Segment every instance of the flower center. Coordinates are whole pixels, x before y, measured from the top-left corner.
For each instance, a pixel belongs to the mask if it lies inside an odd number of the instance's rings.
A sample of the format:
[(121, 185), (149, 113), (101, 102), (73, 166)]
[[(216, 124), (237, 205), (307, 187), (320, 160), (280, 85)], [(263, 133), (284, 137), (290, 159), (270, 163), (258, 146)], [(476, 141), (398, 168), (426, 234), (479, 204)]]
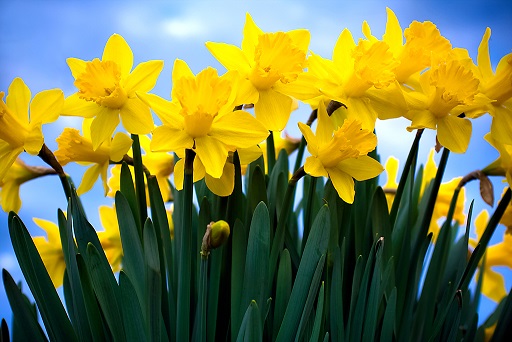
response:
[(439, 117), (447, 115), (452, 109), (458, 105), (467, 105), (471, 104), (478, 90), (479, 81), (470, 70), (465, 69), (458, 61), (454, 60), (447, 63), (443, 63), (433, 70), (430, 76), (430, 85), (435, 87), (435, 91), (431, 94), (429, 109), (433, 114)]
[(91, 141), (81, 136), (78, 130), (73, 128), (65, 128), (61, 135), (56, 139), (59, 149), (54, 153), (60, 163), (64, 165), (70, 162), (85, 162), (101, 164), (108, 163), (110, 156), (110, 143), (103, 143), (95, 152)]
[(360, 156), (363, 156), (375, 149), (378, 140), (373, 132), (362, 128), (360, 121), (353, 119), (348, 119), (344, 121), (343, 125), (334, 131), (333, 138), (328, 144), (319, 147), (318, 157), (325, 168), (334, 167), (340, 162), (349, 158), (356, 158)]
[(270, 88), (278, 81), (288, 83), (294, 81), (303, 70), (306, 64), (306, 54), (295, 45), (290, 37), (283, 32), (261, 34), (258, 38), (258, 43), (255, 49), (254, 65), (250, 74), (249, 79), (258, 90), (265, 90)]
[(207, 113), (198, 112), (191, 114), (184, 114), (185, 124), (185, 130), (187, 134), (193, 138), (197, 138), (205, 136), (210, 132), (211, 127), (213, 120), (215, 116)]
[(121, 74), (118, 65), (112, 61), (101, 61), (98, 58), (86, 63), (85, 71), (75, 80), (74, 84), (79, 90), (79, 97), (87, 101), (94, 101), (99, 105), (113, 109), (119, 109), (124, 105), (128, 97), (126, 91), (120, 86)]

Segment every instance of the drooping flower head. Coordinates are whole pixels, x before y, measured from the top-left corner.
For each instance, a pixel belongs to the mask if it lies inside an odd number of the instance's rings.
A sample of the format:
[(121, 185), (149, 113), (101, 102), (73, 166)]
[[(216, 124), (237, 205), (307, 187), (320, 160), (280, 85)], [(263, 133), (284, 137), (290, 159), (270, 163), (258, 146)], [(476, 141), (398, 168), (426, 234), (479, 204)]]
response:
[(57, 138), (58, 148), (55, 155), (60, 164), (64, 166), (70, 162), (77, 162), (86, 165), (91, 165), (85, 172), (80, 185), (76, 191), (79, 195), (88, 191), (92, 188), (99, 176), (101, 176), (103, 183), (105, 196), (108, 192), (107, 179), (107, 172), (110, 161), (119, 162), (131, 147), (132, 141), (125, 133), (118, 132), (112, 140), (108, 140), (95, 150), (91, 138), (91, 119), (85, 119), (82, 126), (83, 136), (77, 129), (71, 128), (65, 128), (61, 135)]
[(499, 141), (495, 139), (491, 132), (484, 136), (484, 139), (500, 153), (500, 155), (497, 159), (487, 166), (482, 170), (485, 174), (490, 175), (495, 175), (504, 176), (509, 185), (509, 187), (512, 186), (512, 145), (503, 144)]
[(301, 29), (286, 32), (264, 33), (254, 22), (251, 16), (247, 13), (244, 29), (244, 36), (241, 45), (241, 49), (233, 45), (222, 43), (207, 42), (206, 46), (216, 59), (228, 70), (237, 70), (244, 81), (243, 87), (246, 91), (246, 103), (253, 103), (255, 107), (255, 114), (268, 130), (281, 131), (286, 125), (289, 119), (292, 100), (291, 96), (301, 99), (310, 98), (319, 94), (310, 83), (301, 79), (306, 63), (306, 56), (310, 38), (309, 30)]
[(238, 89), (236, 89), (236, 72), (229, 72), (222, 76), (218, 76), (217, 71), (210, 67), (203, 70), (195, 76), (184, 61), (176, 60), (173, 71), (173, 102), (165, 100), (155, 95), (138, 95), (147, 102), (164, 123), (154, 130), (151, 145), (152, 151), (173, 151), (177, 153), (186, 149), (192, 149), (204, 165), (206, 173), (215, 178), (221, 178), (228, 153), (238, 148), (247, 148), (256, 145), (268, 136), (268, 132), (263, 125), (250, 114), (241, 110), (233, 111)]
[(314, 135), (309, 126), (299, 122), (299, 127), (308, 144), (307, 148), (311, 155), (306, 160), (304, 167), (305, 172), (316, 177), (329, 177), (341, 198), (348, 203), (353, 203), (355, 194), (354, 185), (354, 179), (360, 181), (373, 178), (380, 174), (384, 169), (380, 163), (366, 154), (374, 150), (377, 144), (377, 139), (374, 133), (361, 127), (361, 123), (353, 119), (346, 119), (342, 126), (337, 128), (329, 117), (323, 104), (321, 102), (318, 111), (318, 126)]
[(130, 134), (148, 134), (154, 127), (153, 119), (149, 107), (136, 96), (136, 92), (146, 93), (153, 88), (163, 67), (163, 61), (154, 60), (142, 63), (132, 70), (133, 62), (133, 54), (130, 48), (122, 36), (114, 33), (107, 42), (101, 60), (96, 58), (91, 61), (85, 61), (75, 58), (68, 58), (67, 62), (75, 79), (74, 83), (79, 91), (66, 99), (62, 115), (80, 116), (94, 119), (91, 125), (91, 138), (95, 151), (103, 142), (109, 141), (121, 118), (123, 126)]
[(48, 90), (37, 93), (31, 101), (31, 92), (21, 78), (15, 78), (9, 86), (8, 93), (4, 102), (4, 92), (0, 90), (0, 180), (2, 180), (13, 163), (21, 152), (25, 151), (32, 155), (38, 155), (44, 142), (44, 138), (42, 132), (42, 125), (57, 120), (63, 104), (64, 100), (63, 92), (59, 89)]

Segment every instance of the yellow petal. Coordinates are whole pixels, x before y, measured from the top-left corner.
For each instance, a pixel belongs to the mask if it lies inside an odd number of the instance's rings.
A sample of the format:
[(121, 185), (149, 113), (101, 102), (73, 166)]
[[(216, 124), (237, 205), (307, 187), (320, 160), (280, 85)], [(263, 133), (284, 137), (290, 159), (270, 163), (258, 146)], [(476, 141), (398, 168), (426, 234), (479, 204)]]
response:
[(335, 130), (335, 126), (333, 122), (329, 116), (326, 110), (324, 102), (320, 102), (317, 112), (318, 121), (317, 119), (316, 137), (318, 140), (318, 144), (322, 145), (327, 144), (332, 140), (333, 136), (333, 131)]
[(113, 34), (108, 40), (106, 44), (103, 52), (102, 61), (110, 60), (116, 63), (120, 69), (121, 73), (121, 77), (124, 78), (128, 76), (132, 68), (133, 64), (133, 54), (131, 49), (125, 40), (121, 35), (117, 34)]
[(247, 58), (243, 51), (238, 47), (233, 45), (224, 43), (206, 42), (206, 47), (215, 58), (228, 70), (239, 70), (243, 74), (248, 74), (250, 71), (250, 63)]
[(64, 102), (64, 95), (61, 89), (53, 89), (44, 91), (43, 91), (35, 95), (30, 105), (30, 122), (34, 124), (35, 123), (48, 123), (53, 122), (58, 119), (62, 109)]
[(85, 72), (87, 62), (83, 60), (76, 58), (67, 58), (66, 61), (71, 72), (73, 77), (76, 79), (83, 73)]
[(352, 57), (352, 53), (356, 45), (353, 38), (351, 33), (348, 29), (344, 29), (340, 35), (334, 47), (332, 59), (339, 69), (342, 75), (342, 79), (347, 79), (352, 72), (354, 64), (354, 58)]
[(206, 173), (210, 175), (215, 178), (219, 178), (221, 177), (228, 153), (225, 145), (221, 142), (208, 136), (203, 136), (205, 137), (196, 138), (195, 141), (196, 146), (195, 151), (201, 160), (206, 170)]
[(290, 116), (291, 112), (292, 99), (289, 96), (281, 94), (271, 89), (268, 90), (260, 91), (260, 96), (258, 101), (255, 105), (255, 111), (256, 117), (269, 131), (281, 131), (286, 125)]
[(336, 168), (329, 168), (327, 171), (335, 189), (342, 200), (349, 204), (353, 204), (355, 193), (354, 186), (354, 182), (353, 178), (344, 172)]
[(300, 122), (298, 124), (299, 128), (303, 135), (307, 143), (307, 148), (310, 153), (314, 156), (318, 156), (318, 151), (319, 145), (317, 137), (314, 134), (309, 126)]
[(149, 108), (143, 101), (138, 98), (132, 98), (127, 100), (127, 101), (120, 111), (120, 115), (122, 122), (123, 126), (129, 133), (136, 134), (146, 134), (150, 133), (154, 126), (153, 119)]
[(398, 159), (392, 156), (389, 156), (385, 164), (385, 168), (387, 175), (387, 181), (385, 185), (384, 186), (385, 189), (396, 189), (398, 188), (398, 184), (396, 180), (398, 175), (399, 161)]
[(308, 100), (321, 95), (321, 93), (318, 88), (319, 79), (311, 74), (306, 73), (302, 73), (292, 82), (286, 83), (278, 82), (274, 85), (274, 89), (279, 92), (287, 95), (299, 100)]
[(141, 63), (138, 65), (136, 67), (126, 79), (125, 87), (125, 91), (129, 94), (134, 91), (147, 92), (153, 89), (162, 70), (164, 65), (164, 62), (160, 60), (154, 60)]
[(86, 118), (91, 118), (95, 116), (100, 112), (102, 107), (93, 101), (87, 101), (80, 98), (78, 92), (64, 99), (64, 104), (61, 110), (61, 115), (66, 116), (78, 116)]
[(184, 124), (183, 116), (179, 114), (180, 108), (176, 103), (166, 100), (158, 96), (153, 94), (137, 93), (137, 97), (140, 99), (154, 111), (164, 124), (177, 128), (182, 128)]
[(111, 139), (113, 133), (119, 123), (119, 117), (118, 110), (112, 110), (106, 107), (100, 107), (101, 111), (96, 115), (91, 124), (91, 138), (93, 145), (93, 149), (95, 150), (104, 142)]
[(226, 162), (224, 166), (223, 172), (221, 178), (214, 178), (208, 174), (205, 175), (205, 179), (208, 189), (218, 196), (223, 196), (221, 197), (229, 196), (233, 192), (234, 186), (234, 166), (231, 162)]
[(31, 97), (31, 93), (28, 87), (21, 78), (15, 78), (11, 83), (8, 89), (8, 94), (6, 97), (6, 104), (8, 108), (12, 111), (14, 116), (24, 125), (28, 125), (28, 114), (29, 104)]
[(247, 165), (256, 160), (263, 154), (262, 149), (257, 145), (255, 145), (248, 148), (238, 149), (237, 149), (239, 156), (241, 166), (242, 165)]
[(306, 53), (307, 53), (308, 48), (310, 43), (311, 34), (310, 34), (309, 30), (303, 29), (296, 29), (286, 32), (286, 33), (292, 40), (295, 45), (301, 50)]
[(24, 150), (23, 146), (19, 147), (13, 149), (7, 142), (0, 140), (0, 180), (2, 180), (7, 172), (14, 162), (18, 156)]
[(304, 171), (308, 174), (312, 176), (319, 177), (329, 177), (328, 173), (319, 159), (313, 156), (309, 156), (306, 160), (304, 166)]
[(361, 156), (357, 158), (351, 158), (343, 160), (336, 167), (349, 175), (355, 179), (361, 181), (373, 178), (377, 176), (384, 171), (384, 167), (380, 163), (374, 159), (368, 156)]
[(104, 165), (94, 164), (85, 171), (80, 185), (77, 190), (77, 195), (81, 195), (91, 190), (99, 176), (100, 176), (103, 166)]
[(41, 124), (34, 124), (36, 125), (31, 125), (30, 129), (25, 139), (24, 147), (27, 153), (33, 155), (37, 155), (40, 151), (44, 141)]
[(430, 111), (426, 110), (412, 110), (407, 113), (408, 117), (409, 115), (412, 119), (411, 125), (406, 129), (410, 132), (415, 129), (427, 128), (435, 130), (437, 126), (437, 119)]
[(174, 170), (174, 185), (176, 189), (176, 190), (180, 191), (183, 189), (184, 173), (184, 159), (180, 159), (176, 162)]
[(111, 142), (110, 151), (109, 156), (110, 154), (110, 160), (117, 162), (121, 160), (131, 147), (132, 143), (132, 139), (125, 134), (120, 132), (117, 132)]
[(254, 59), (255, 49), (258, 43), (258, 37), (263, 34), (264, 34), (262, 30), (256, 25), (249, 13), (246, 13), (246, 20), (244, 25), (243, 34), (243, 39), (241, 45), (243, 51), (248, 57), (252, 62)]
[(346, 112), (347, 118), (353, 118), (358, 120), (362, 123), (362, 128), (372, 131), (374, 130), (378, 114), (372, 106), (371, 102), (368, 98), (364, 97), (350, 97), (346, 99), (345, 104), (347, 107)]
[(403, 43), (403, 36), (402, 29), (396, 16), (394, 12), (390, 8), (386, 8), (387, 15), (387, 19), (385, 32), (383, 36), (383, 39), (389, 46), (394, 55), (398, 53), (402, 49)]
[(154, 128), (151, 144), (151, 151), (166, 151), (164, 152), (172, 151), (178, 153), (178, 151), (187, 148), (192, 148), (194, 144), (194, 140), (187, 134), (182, 130), (177, 130), (165, 125)]
[(0, 189), (0, 194), (2, 209), (7, 213), (11, 211), (18, 212), (21, 207), (21, 200), (19, 194), (19, 190), (20, 184), (14, 181), (10, 181), (3, 184)]
[(227, 145), (239, 148), (247, 148), (256, 145), (265, 139), (269, 133), (267, 129), (257, 120), (253, 116), (247, 112), (240, 110), (239, 111), (229, 112), (213, 122), (209, 135), (210, 136)]
[(482, 79), (488, 79), (493, 77), (494, 75), (491, 65), (489, 50), (489, 41), (491, 34), (491, 28), (487, 27), (480, 44), (478, 48), (478, 54), (477, 58), (478, 68), (482, 75)]
[(483, 294), (495, 302), (498, 303), (507, 295), (507, 291), (505, 285), (505, 281), (503, 275), (497, 272), (493, 271), (490, 267), (486, 267), (484, 271), (484, 277), (482, 287), (482, 294)]
[(493, 138), (500, 142), (505, 144), (512, 145), (512, 110), (508, 108), (501, 106), (496, 106), (491, 126), (491, 134)]
[(467, 149), (471, 137), (472, 129), (472, 123), (467, 119), (460, 118), (450, 115), (448, 115), (438, 121), (438, 132), (437, 136), (440, 144), (447, 148), (454, 153), (464, 153)]

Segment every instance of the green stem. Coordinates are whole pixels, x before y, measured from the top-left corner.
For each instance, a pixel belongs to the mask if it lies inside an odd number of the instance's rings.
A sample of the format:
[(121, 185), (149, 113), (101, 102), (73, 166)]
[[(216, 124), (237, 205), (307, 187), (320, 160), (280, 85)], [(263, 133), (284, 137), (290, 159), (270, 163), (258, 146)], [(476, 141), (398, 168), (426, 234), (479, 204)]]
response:
[(145, 187), (144, 174), (144, 169), (142, 163), (142, 159), (139, 138), (137, 134), (132, 134), (131, 137), (133, 141), (132, 147), (133, 155), (133, 163), (135, 176), (136, 194), (139, 209), (140, 217), (140, 227), (144, 227), (144, 224), (147, 218), (147, 208)]
[(200, 269), (199, 283), (199, 287), (198, 294), (199, 292), (198, 305), (198, 314), (199, 320), (198, 324), (199, 328), (199, 336), (198, 341), (202, 342), (206, 342), (207, 331), (207, 327), (206, 323), (207, 317), (207, 285), (208, 263), (208, 254), (201, 254)]
[(183, 207), (182, 223), (181, 227), (175, 227), (181, 229), (181, 244), (179, 260), (178, 288), (177, 291), (177, 325), (176, 327), (177, 341), (189, 341), (190, 329), (190, 313), (191, 291), (191, 245), (192, 223), (193, 187), (193, 163), (195, 156), (195, 152), (191, 149), (185, 149), (183, 200)]
[(390, 213), (390, 218), (391, 226), (393, 226), (395, 222), (398, 211), (399, 206), (404, 190), (407, 178), (411, 170), (411, 166), (417, 157), (419, 143), (423, 132), (423, 128), (417, 131), (417, 132), (405, 164), (393, 202), (392, 207)]
[(267, 156), (268, 172), (269, 176), (271, 174), (273, 169), (276, 162), (275, 147), (274, 142), (273, 133), (271, 130), (270, 133), (267, 138), (266, 140), (267, 144)]

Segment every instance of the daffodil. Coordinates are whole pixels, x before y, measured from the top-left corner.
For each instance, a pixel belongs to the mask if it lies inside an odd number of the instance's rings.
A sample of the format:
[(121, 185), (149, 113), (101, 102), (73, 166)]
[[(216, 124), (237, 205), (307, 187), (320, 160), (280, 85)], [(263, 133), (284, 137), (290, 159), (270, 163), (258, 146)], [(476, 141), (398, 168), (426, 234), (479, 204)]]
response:
[(380, 163), (366, 154), (374, 150), (377, 144), (377, 139), (374, 133), (361, 127), (361, 123), (353, 119), (346, 119), (342, 126), (337, 128), (326, 112), (325, 106), (321, 102), (318, 111), (318, 121), (315, 135), (309, 126), (299, 122), (299, 127), (308, 144), (307, 148), (311, 155), (306, 159), (304, 170), (307, 174), (317, 177), (329, 177), (341, 198), (348, 203), (353, 203), (355, 194), (354, 185), (354, 179), (360, 181), (373, 178), (380, 174), (384, 169)]
[(472, 131), (472, 123), (466, 118), (458, 117), (463, 111), (461, 107), (478, 103), (485, 104), (491, 102), (487, 98), (477, 97), (479, 82), (470, 69), (463, 66), (456, 58), (434, 66), (420, 76), (421, 90), (413, 94), (408, 92), (407, 96), (414, 97), (414, 101), (410, 102), (411, 106), (406, 116), (412, 121), (407, 130), (421, 129), (426, 128), (437, 130), (437, 139), (441, 145), (456, 153), (464, 153), (468, 146)]
[(85, 165), (93, 165), (85, 171), (81, 184), (77, 190), (77, 194), (83, 194), (91, 189), (100, 175), (102, 177), (105, 195), (107, 195), (108, 190), (107, 179), (107, 172), (110, 161), (119, 162), (129, 149), (133, 141), (124, 133), (118, 132), (111, 141), (107, 141), (94, 151), (90, 130), (92, 125), (90, 119), (85, 119), (82, 128), (83, 134), (82, 136), (77, 129), (71, 128), (65, 128), (61, 135), (56, 140), (58, 144), (58, 150), (54, 153), (60, 164), (64, 166), (70, 162), (76, 162)]
[(385, 193), (387, 203), (389, 209), (391, 209), (395, 196), (397, 188), (398, 188), (398, 184), (396, 180), (398, 175), (399, 161), (396, 157), (390, 156), (387, 160), (384, 166), (386, 172), (387, 180), (386, 184), (382, 187)]
[[(174, 172), (174, 157), (166, 152), (152, 152), (150, 148), (150, 139), (146, 136), (139, 136), (140, 145), (144, 152), (142, 155), (142, 163), (152, 175), (155, 175), (164, 201), (166, 202), (172, 200), (172, 195), (169, 183), (169, 176)], [(111, 197), (115, 195), (116, 191), (120, 190), (120, 177), (121, 165), (115, 165), (111, 170), (111, 176), (108, 180), (109, 191), (107, 195)], [(149, 193), (146, 189), (147, 201), (149, 206)], [(134, 175), (133, 171), (133, 167), (130, 166), (132, 176)], [(127, 153), (130, 155), (131, 151)], [(147, 183), (145, 185), (147, 188)]]
[[(489, 41), (491, 34), (490, 28), (487, 28), (478, 49), (478, 71), (480, 79), (480, 88), (482, 93), (494, 101), (486, 106), (486, 110), (492, 115), (491, 133), (496, 140), (508, 145), (512, 145), (512, 53), (506, 54), (499, 62), (495, 73), (491, 66), (489, 50)], [(476, 115), (472, 112), (471, 115)]]
[(103, 227), (103, 231), (99, 231), (97, 234), (108, 261), (114, 272), (120, 271), (123, 257), (123, 251), (120, 234), (118, 221), (115, 206), (101, 206), (98, 208), (101, 225)]
[(217, 71), (209, 66), (195, 76), (184, 61), (176, 60), (173, 71), (173, 103), (154, 95), (138, 94), (145, 102), (149, 104), (164, 124), (154, 129), (150, 148), (154, 151), (172, 151), (180, 153), (186, 149), (193, 149), (205, 168), (205, 172), (214, 178), (220, 178), (223, 173), (224, 168), (229, 151), (233, 151), (238, 148), (246, 148), (256, 145), (268, 136), (268, 130), (257, 120), (250, 113), (240, 110), (233, 111), (237, 92), (232, 81), (233, 73), (228, 73), (222, 76), (218, 76)]
[(108, 40), (104, 49), (102, 59), (95, 58), (91, 61), (86, 61), (75, 58), (68, 58), (67, 62), (75, 80), (74, 85), (78, 88), (78, 92), (66, 98), (62, 114), (90, 118), (94, 117), (91, 127), (91, 137), (94, 151), (103, 143), (110, 140), (121, 118), (123, 127), (132, 134), (148, 134), (154, 127), (153, 119), (149, 107), (137, 97), (135, 93), (147, 93), (153, 88), (163, 67), (163, 61), (155, 60), (141, 63), (132, 70), (133, 62), (133, 54), (129, 46), (121, 35), (114, 34)]
[[(512, 235), (508, 234), (504, 234), (503, 241), (487, 247), (485, 257), (485, 268), (480, 268), (480, 272), (483, 276), (482, 293), (492, 300), (498, 303), (507, 295), (507, 291), (503, 275), (492, 269), (493, 266), (507, 266), (512, 268), (512, 263), (510, 259), (510, 256), (512, 252)], [(475, 218), (475, 223), (477, 239), (470, 239), (469, 243), (474, 249), (477, 245), (479, 240), (483, 234), (489, 220), (489, 214), (485, 209)]]
[(47, 237), (39, 236), (33, 237), (33, 241), (38, 251), (55, 288), (62, 286), (64, 277), (64, 273), (66, 266), (63, 252), (61, 242), (59, 229), (57, 225), (50, 221), (38, 218), (33, 218), (33, 221), (42, 229), (46, 232)]
[(7, 173), (1, 181), (0, 179), (0, 197), (2, 208), (6, 213), (11, 211), (18, 212), (22, 203), (19, 194), (20, 185), (30, 180), (50, 174), (56, 174), (53, 169), (37, 166), (28, 166), (18, 157), (9, 169)]
[(302, 100), (320, 95), (309, 78), (303, 78), (303, 72), (306, 65), (306, 56), (311, 34), (305, 29), (299, 29), (286, 32), (264, 33), (254, 22), (250, 15), (246, 14), (243, 39), (240, 47), (223, 43), (206, 42), (206, 46), (216, 59), (228, 70), (237, 70), (244, 81), (242, 86), (245, 91), (247, 103), (253, 103), (256, 117), (263, 123), (267, 130), (280, 131), (285, 127), (289, 119), (292, 100), (291, 96)]
[[(327, 98), (340, 102), (344, 105), (332, 115), (339, 127), (346, 118), (360, 120), (364, 129), (373, 130), (377, 119), (380, 115), (384, 118), (399, 117), (403, 109), (397, 112), (389, 107), (396, 106), (405, 108), (405, 101), (395, 78), (394, 70), (399, 64), (391, 52), (387, 43), (383, 41), (370, 41), (362, 39), (356, 44), (349, 29), (344, 29), (338, 38), (333, 51), (332, 60), (325, 59), (313, 53), (308, 60), (308, 72), (319, 79), (318, 83), (321, 91)], [(368, 95), (371, 89), (377, 91), (371, 100)], [(316, 98), (325, 103), (325, 98)]]
[(492, 134), (493, 133), (489, 133), (484, 136), (484, 139), (500, 153), (500, 155), (497, 159), (487, 166), (482, 170), (484, 174), (491, 175), (497, 175), (506, 177), (506, 181), (508, 182), (509, 186), (512, 186), (512, 145), (504, 144), (496, 140)]
[(21, 78), (15, 78), (10, 85), (8, 90), (8, 94), (4, 102), (4, 92), (0, 90), (0, 181), (4, 178), (7, 172), (18, 156), (21, 152), (25, 151), (32, 155), (37, 155), (40, 151), (43, 145), (44, 141), (41, 125), (55, 121), (58, 117), (64, 102), (63, 92), (58, 89), (47, 90), (37, 93), (31, 101), (31, 92)]

